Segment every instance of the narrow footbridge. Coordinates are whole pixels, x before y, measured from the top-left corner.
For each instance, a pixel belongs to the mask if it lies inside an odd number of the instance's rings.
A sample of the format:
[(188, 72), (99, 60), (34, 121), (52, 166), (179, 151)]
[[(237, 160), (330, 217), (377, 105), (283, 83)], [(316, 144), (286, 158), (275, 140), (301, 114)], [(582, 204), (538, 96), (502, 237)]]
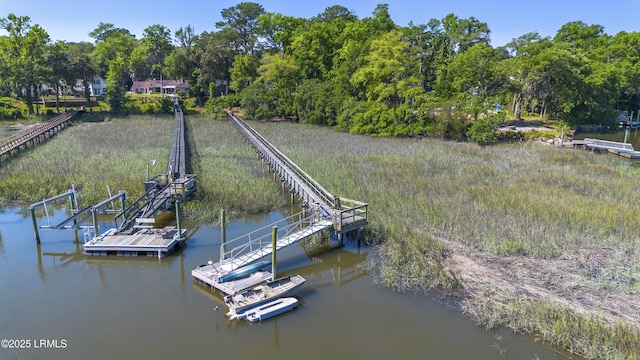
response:
[(185, 199), (196, 189), (196, 174), (187, 174), (185, 136), (185, 125), (184, 115), (177, 101), (174, 106), (175, 121), (172, 133), (172, 140), (165, 174), (158, 175), (144, 182), (146, 192), (115, 217), (122, 218), (122, 222), (118, 229), (120, 233), (131, 232), (141, 228), (153, 228), (154, 214), (163, 207), (167, 208), (177, 202)]
[[(276, 148), (238, 116), (228, 110), (227, 117), (239, 133), (289, 189), (292, 193), (302, 200), (302, 212), (222, 244), (219, 262), (201, 266), (193, 270), (192, 274), (196, 280), (206, 285), (216, 287), (226, 293), (235, 291), (227, 285), (217, 283), (218, 278), (233, 270), (256, 261), (282, 248), (297, 242), (325, 229), (333, 228), (341, 241), (343, 233), (360, 229), (367, 224), (368, 204), (332, 195), (316, 181)], [(273, 248), (271, 229), (277, 227), (277, 243)]]
[(79, 112), (70, 110), (46, 121), (40, 123), (14, 135), (5, 139), (0, 140), (0, 157), (4, 155), (9, 155), (12, 151), (16, 151), (22, 146), (26, 147), (30, 143), (40, 142), (46, 140), (59, 131), (67, 126), (75, 117)]

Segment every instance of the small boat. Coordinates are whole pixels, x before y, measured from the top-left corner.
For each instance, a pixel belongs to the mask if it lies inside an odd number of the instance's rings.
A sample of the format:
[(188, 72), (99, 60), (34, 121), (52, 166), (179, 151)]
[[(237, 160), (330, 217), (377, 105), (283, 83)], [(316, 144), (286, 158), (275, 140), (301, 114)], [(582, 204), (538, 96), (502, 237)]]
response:
[(302, 285), (306, 280), (301, 276), (296, 274), (283, 277), (266, 283), (251, 289), (244, 290), (232, 295), (228, 295), (223, 298), (229, 309), (227, 316), (233, 319), (245, 318), (247, 310), (285, 295), (291, 292)]
[(238, 280), (247, 277), (261, 269), (271, 264), (271, 261), (261, 261), (256, 263), (250, 264), (236, 269), (218, 278), (216, 282), (220, 283)]
[(247, 310), (246, 316), (247, 320), (253, 322), (264, 320), (283, 313), (291, 310), (298, 306), (298, 300), (293, 297), (284, 297), (273, 301), (266, 303), (248, 311)]

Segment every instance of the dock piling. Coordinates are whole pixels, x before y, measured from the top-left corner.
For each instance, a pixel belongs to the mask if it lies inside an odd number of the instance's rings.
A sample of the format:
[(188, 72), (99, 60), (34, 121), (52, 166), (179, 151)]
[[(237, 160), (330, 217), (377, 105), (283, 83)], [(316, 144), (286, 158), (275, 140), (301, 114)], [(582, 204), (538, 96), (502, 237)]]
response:
[[(274, 280), (277, 278), (276, 273), (276, 252), (278, 251), (273, 251), (271, 252), (272, 256), (271, 255), (272, 259), (271, 258), (272, 266), (272, 280)], [(277, 230), (278, 232), (278, 228), (279, 227), (275, 226), (272, 229), (272, 249), (276, 249), (277, 247), (277, 243), (278, 235)]]
[(36, 218), (35, 211), (34, 207), (30, 207), (31, 216), (34, 229), (35, 239), (36, 237), (37, 244), (40, 244), (40, 239), (39, 235), (38, 226)]
[(225, 247), (226, 243), (226, 227), (225, 229), (226, 214), (224, 208), (223, 210), (222, 208), (220, 217), (221, 237), (221, 260), (224, 260), (224, 255), (226, 251)]
[(182, 201), (178, 200), (175, 202), (176, 212), (177, 232), (177, 237), (179, 241), (184, 240), (183, 236), (182, 235), (181, 216), (181, 202)]

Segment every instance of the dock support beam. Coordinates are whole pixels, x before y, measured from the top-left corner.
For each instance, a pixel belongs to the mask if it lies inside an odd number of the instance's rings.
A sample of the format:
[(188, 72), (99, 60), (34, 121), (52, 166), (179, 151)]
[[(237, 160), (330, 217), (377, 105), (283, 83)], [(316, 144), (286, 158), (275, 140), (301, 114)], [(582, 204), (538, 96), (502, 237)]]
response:
[(97, 212), (96, 210), (92, 210), (92, 215), (94, 230), (94, 237), (97, 237), (99, 233), (99, 228), (97, 216)]
[(184, 240), (183, 236), (182, 235), (181, 216), (181, 201), (177, 200), (175, 204), (176, 208), (176, 216), (178, 237), (178, 241)]
[(34, 207), (31, 207), (30, 209), (32, 220), (33, 225), (34, 229), (35, 239), (36, 237), (37, 244), (40, 244), (40, 239), (39, 235), (38, 226), (36, 218), (35, 211)]
[(277, 230), (278, 232), (278, 228), (279, 227), (275, 226), (272, 229), (272, 252), (271, 250), (272, 258), (271, 260), (272, 264), (272, 281), (276, 279), (277, 278), (276, 273), (276, 248), (278, 236)]
[(628, 141), (628, 139), (630, 131), (629, 127), (627, 127), (625, 131), (624, 139), (624, 143), (627, 143)]
[(221, 260), (224, 260), (224, 255), (226, 251), (226, 246), (225, 248), (226, 242), (226, 230), (225, 226), (226, 218), (226, 213), (224, 209), (222, 209), (221, 212), (220, 217), (221, 237)]

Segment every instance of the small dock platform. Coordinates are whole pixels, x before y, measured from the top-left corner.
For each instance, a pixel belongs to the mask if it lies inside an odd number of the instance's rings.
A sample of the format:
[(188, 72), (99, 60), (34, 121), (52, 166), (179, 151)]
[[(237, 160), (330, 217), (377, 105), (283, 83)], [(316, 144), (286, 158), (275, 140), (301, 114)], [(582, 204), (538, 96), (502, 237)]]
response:
[(266, 282), (272, 279), (272, 273), (265, 271), (258, 271), (246, 278), (222, 283), (217, 282), (218, 278), (228, 273), (229, 272), (219, 267), (219, 263), (211, 264), (202, 265), (197, 268), (192, 270), (192, 275), (197, 282), (202, 285), (209, 288), (215, 288), (227, 295), (236, 293), (240, 291)]
[(156, 256), (159, 258), (166, 256), (175, 250), (183, 240), (186, 230), (182, 229), (182, 233), (179, 237), (176, 227), (169, 226), (164, 228), (140, 229), (134, 233), (130, 234), (117, 233), (117, 229), (111, 229), (87, 242), (83, 246), (85, 254), (90, 255), (105, 256), (109, 255), (128, 256)]
[(635, 161), (640, 160), (640, 152), (638, 151), (629, 152), (627, 151), (619, 151), (610, 149), (608, 150), (609, 154), (617, 156), (623, 159), (625, 159), (631, 161)]

